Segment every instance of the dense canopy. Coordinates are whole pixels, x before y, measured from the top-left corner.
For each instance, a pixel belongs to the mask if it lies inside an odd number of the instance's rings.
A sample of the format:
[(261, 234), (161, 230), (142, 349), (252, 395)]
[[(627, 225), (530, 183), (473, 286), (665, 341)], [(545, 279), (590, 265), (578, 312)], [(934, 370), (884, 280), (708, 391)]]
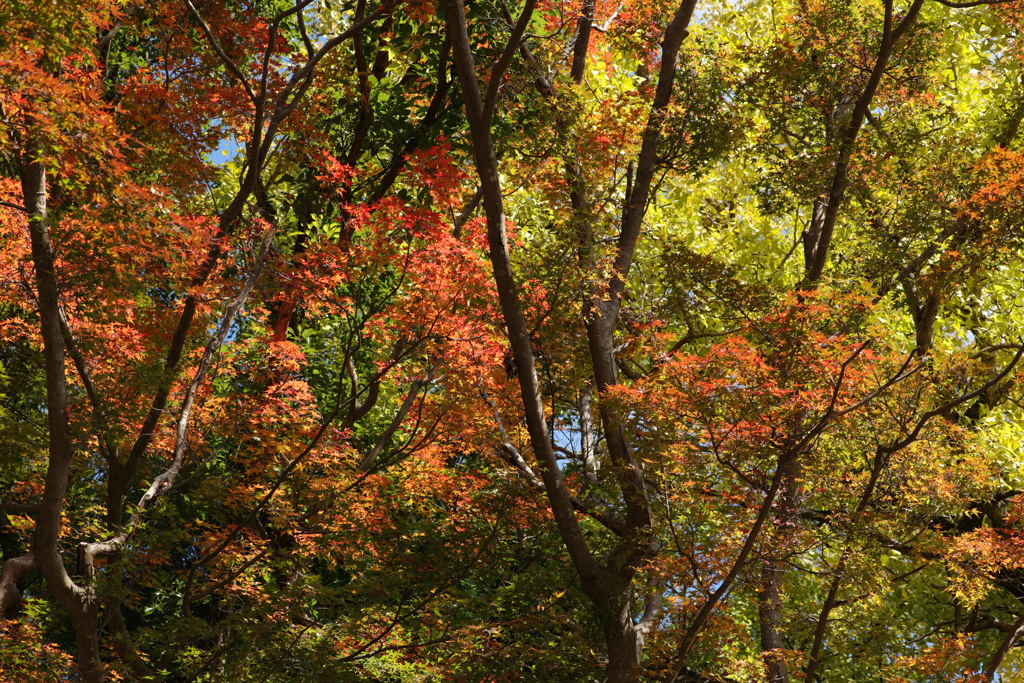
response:
[(529, 681), (613, 683), (973, 682), (1024, 679), (1024, 371), (1024, 0), (243, 0), (0, 0), (0, 680), (417, 683)]

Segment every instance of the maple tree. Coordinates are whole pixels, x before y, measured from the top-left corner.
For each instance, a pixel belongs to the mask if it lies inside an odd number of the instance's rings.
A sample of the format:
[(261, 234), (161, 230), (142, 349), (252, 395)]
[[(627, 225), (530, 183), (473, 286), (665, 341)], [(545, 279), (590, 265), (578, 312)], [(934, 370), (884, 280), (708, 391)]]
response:
[(1019, 398), (1022, 183), (1022, 10), (1019, 2), (816, 0), (773, 3), (442, 0), (438, 3), (172, 0), (146, 4), (86, 0), (42, 6), (8, 3), (0, 49), (0, 331), (0, 672), (12, 680), (662, 681), (1013, 680), (1024, 623), (1022, 428)]

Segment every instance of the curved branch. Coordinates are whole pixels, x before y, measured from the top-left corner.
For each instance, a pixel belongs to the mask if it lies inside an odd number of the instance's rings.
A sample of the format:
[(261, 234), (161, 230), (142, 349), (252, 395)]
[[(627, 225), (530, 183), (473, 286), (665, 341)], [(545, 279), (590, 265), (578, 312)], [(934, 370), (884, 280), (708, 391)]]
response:
[(995, 5), (1014, 3), (1017, 0), (976, 0), (968, 2), (954, 2), (950, 0), (933, 0), (936, 2), (947, 7), (958, 9), (971, 8), (986, 5)]
[(155, 477), (137, 505), (138, 510), (121, 533), (107, 541), (79, 544), (79, 573), (88, 578), (92, 576), (95, 558), (115, 554), (141, 523), (143, 513), (154, 505), (159, 498), (171, 488), (181, 468), (188, 449), (187, 430), (196, 394), (210, 367), (214, 356), (221, 347), (231, 328), (237, 315), (253, 290), (260, 276), (276, 231), (276, 225), (271, 224), (265, 232), (255, 263), (242, 289), (227, 309), (216, 333), (207, 343), (203, 356), (192, 380), (186, 390), (176, 427), (176, 439), (171, 463), (163, 473)]
[(998, 669), (1003, 659), (1010, 649), (1024, 633), (1024, 613), (1014, 623), (1011, 630), (1006, 636), (997, 650), (989, 661), (984, 671), (984, 675), (990, 680), (993, 680)]
[(6, 560), (0, 568), (0, 620), (4, 619), (8, 610), (22, 601), (22, 596), (17, 586), (17, 582), (26, 575), (38, 568), (33, 553), (28, 553), (22, 556)]
[(903, 439), (892, 444), (884, 449), (886, 453), (890, 454), (902, 449), (917, 439), (920, 432), (931, 419), (948, 411), (982, 394), (992, 387), (996, 385), (1007, 376), (1024, 356), (1024, 343), (1022, 343), (1014, 357), (1004, 368), (1001, 372), (976, 390), (960, 396), (946, 403), (923, 414), (911, 432)]
[(269, 150), (269, 140), (273, 137), (271, 131), (293, 111), (311, 83), (314, 70), (321, 60), (332, 50), (346, 40), (356, 35), (383, 14), (393, 9), (403, 0), (387, 0), (363, 19), (329, 40), (299, 69), (295, 72), (274, 101), (274, 112), (267, 135), (260, 153), (262, 159)]

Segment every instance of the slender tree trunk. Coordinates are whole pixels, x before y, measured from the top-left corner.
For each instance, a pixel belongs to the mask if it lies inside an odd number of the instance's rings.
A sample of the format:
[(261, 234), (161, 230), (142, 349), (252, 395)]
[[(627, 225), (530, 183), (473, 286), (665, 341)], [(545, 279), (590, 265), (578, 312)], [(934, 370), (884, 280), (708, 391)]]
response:
[(762, 589), (759, 595), (759, 616), (762, 654), (767, 670), (766, 683), (785, 683), (789, 680), (787, 664), (780, 659), (778, 651), (784, 647), (780, 629), (782, 620), (780, 587), (784, 574), (781, 563), (776, 560), (765, 560), (761, 578)]
[(788, 666), (780, 659), (778, 650), (785, 648), (782, 630), (783, 623), (781, 609), (781, 589), (785, 576), (783, 560), (788, 542), (792, 535), (798, 512), (799, 499), (798, 478), (800, 474), (800, 457), (798, 453), (784, 465), (783, 478), (783, 489), (779, 498), (774, 552), (765, 557), (761, 575), (761, 589), (759, 595), (759, 621), (762, 653), (767, 670), (766, 683), (788, 683), (789, 677)]
[[(607, 683), (635, 683), (640, 680), (642, 644), (660, 610), (648, 608), (642, 628), (633, 623), (631, 588), (639, 567), (657, 552), (646, 485), (618, 416), (605, 403), (599, 406), (609, 458), (609, 470), (618, 485), (626, 508), (619, 541), (599, 564), (581, 530), (551, 443), (529, 335), (510, 260), (501, 187), (491, 128), (500, 82), (522, 41), (533, 12), (534, 0), (527, 1), (503, 53), (493, 67), (485, 93), (480, 92), (462, 0), (443, 0), (452, 52), (462, 89), (488, 228), (488, 243), (496, 287), (517, 372), (529, 435), (558, 530), (580, 579), (581, 587), (601, 617), (608, 657)], [(636, 184), (627, 203), (615, 263), (615, 275), (605, 291), (591, 294), (586, 326), (598, 395), (618, 382), (613, 342), (620, 304), (657, 165), (656, 150), (673, 88), (676, 58), (697, 0), (683, 0), (667, 28), (662, 43), (662, 67), (637, 166)], [(584, 263), (588, 247), (584, 189), (575, 177), (573, 204), (584, 235), (580, 245)], [(574, 67), (582, 65), (593, 4), (584, 3)], [(661, 604), (655, 595), (651, 603)]]
[[(823, 275), (839, 211), (843, 203), (849, 180), (850, 161), (859, 133), (870, 110), (873, 99), (895, 49), (901, 38), (915, 21), (920, 13), (924, 0), (914, 0), (902, 18), (896, 19), (893, 0), (884, 0), (885, 14), (883, 32), (874, 64), (865, 87), (853, 106), (849, 121), (838, 138), (838, 150), (827, 198), (816, 200), (812, 214), (811, 224), (805, 234), (805, 281), (808, 286), (815, 286)], [(839, 107), (849, 107), (849, 102), (841, 102)]]
[[(47, 206), (47, 176), (39, 142), (30, 136), (25, 145), (20, 171), (25, 208), (28, 212), (32, 257), (35, 274), (46, 381), (48, 432), (48, 467), (32, 544), (32, 553), (53, 595), (71, 619), (76, 636), (77, 660), (85, 683), (99, 683), (103, 678), (98, 639), (98, 603), (91, 590), (75, 585), (65, 569), (59, 546), (62, 507), (69, 480), (74, 451), (69, 430), (64, 341), (61, 333), (59, 299)], [(28, 119), (26, 129), (32, 130), (32, 121)]]

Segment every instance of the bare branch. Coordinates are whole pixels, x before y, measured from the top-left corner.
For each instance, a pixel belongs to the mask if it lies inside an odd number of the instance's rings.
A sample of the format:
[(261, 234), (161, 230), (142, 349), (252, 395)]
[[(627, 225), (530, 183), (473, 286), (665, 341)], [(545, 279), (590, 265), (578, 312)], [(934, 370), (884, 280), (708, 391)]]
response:
[(277, 14), (273, 19), (273, 23), (279, 23), (292, 14), (298, 14), (300, 21), (302, 16), (302, 11), (316, 0), (303, 0), (300, 2), (296, 2), (294, 6)]
[(472, 215), (478, 208), (483, 197), (483, 190), (479, 185), (473, 195), (454, 222), (453, 235), (456, 239), (460, 239), (462, 229), (466, 222), (470, 219)]
[[(357, 34), (376, 20), (381, 15), (394, 9), (403, 0), (387, 0), (363, 19), (356, 22), (346, 30), (330, 39), (299, 69), (292, 76), (276, 98), (274, 105), (274, 115), (271, 121), (271, 130), (276, 129), (276, 125), (285, 119), (295, 108), (311, 82), (313, 72), (321, 60), (338, 45)], [(261, 150), (261, 156), (265, 156), (270, 147), (264, 139), (265, 150)], [(268, 134), (267, 138), (272, 137)]]
[(723, 337), (739, 332), (743, 328), (736, 328), (720, 332), (713, 332), (695, 333), (692, 328), (688, 330), (687, 334), (680, 338), (669, 350), (665, 352), (665, 356), (672, 356), (677, 352), (685, 345), (691, 342), (701, 339)]
[(648, 594), (643, 615), (637, 624), (638, 639), (641, 647), (658, 624), (664, 609), (664, 593), (667, 583), (665, 579), (650, 578), (648, 582)]
[(155, 477), (137, 505), (138, 510), (120, 534), (103, 542), (83, 543), (79, 544), (79, 573), (87, 577), (92, 577), (95, 558), (115, 554), (141, 523), (143, 513), (154, 505), (156, 501), (172, 487), (179, 473), (188, 449), (187, 432), (191, 412), (197, 391), (204, 380), (216, 353), (221, 347), (235, 320), (255, 286), (260, 276), (276, 231), (276, 225), (271, 224), (265, 232), (257, 257), (248, 277), (240, 292), (226, 310), (218, 330), (208, 342), (192, 380), (186, 389), (176, 426), (176, 439), (171, 463), (163, 473)]
[(1, 206), (17, 210), (26, 214), (30, 213), (24, 206), (5, 201), (0, 201), (0, 206)]
[(297, 15), (300, 35), (307, 53), (307, 58), (311, 58), (315, 53), (315, 49), (308, 35), (308, 32), (305, 23), (303, 14), (300, 10)]
[[(545, 97), (550, 97), (554, 95), (554, 90), (550, 82), (524, 40), (520, 45), (520, 52), (528, 66), (529, 66), (535, 71), (535, 85), (539, 93)], [(502, 14), (510, 28), (514, 27), (515, 22), (506, 2), (502, 0), (501, 5)]]
[(876, 58), (867, 83), (854, 105), (850, 120), (842, 134), (834, 171), (827, 198), (818, 202), (823, 202), (820, 223), (814, 225), (807, 231), (805, 244), (806, 282), (812, 285), (821, 279), (827, 259), (840, 208), (843, 203), (847, 187), (851, 155), (872, 102), (898, 42), (903, 35), (916, 20), (921, 10), (924, 0), (914, 0), (906, 14), (894, 25), (895, 20), (892, 0), (885, 0), (885, 14), (883, 32)]
[(531, 340), (511, 263), (500, 176), (489, 119), (485, 112), (467, 26), (463, 0), (441, 0), (447, 19), (447, 29), (452, 48), (452, 57), (462, 88), (466, 116), (469, 122), (477, 171), (483, 191), (483, 202), (487, 221), (488, 247), (500, 306), (508, 331), (508, 336), (516, 366), (530, 442), (542, 467), (541, 477), (560, 533), (586, 590), (600, 580), (604, 572), (591, 551), (581, 530), (551, 443)]
[(1003, 344), (998, 344), (987, 347), (971, 355), (970, 358), (975, 359), (981, 358), (986, 355), (996, 351), (1005, 350), (1018, 350), (1022, 347), (1020, 343), (1001, 343)]
[(1015, 0), (976, 0), (969, 2), (954, 2), (950, 0), (933, 0), (936, 2), (950, 8), (958, 9), (971, 8), (986, 5), (994, 5), (1007, 4), (1017, 1)]
[(907, 368), (914, 356), (911, 353), (907, 358), (899, 370), (888, 380), (878, 388), (854, 403), (840, 410), (832, 412), (830, 408), (829, 414), (832, 418), (841, 417), (846, 415), (859, 409), (896, 384), (901, 382), (908, 378), (924, 367), (927, 363), (923, 361), (908, 371)]

